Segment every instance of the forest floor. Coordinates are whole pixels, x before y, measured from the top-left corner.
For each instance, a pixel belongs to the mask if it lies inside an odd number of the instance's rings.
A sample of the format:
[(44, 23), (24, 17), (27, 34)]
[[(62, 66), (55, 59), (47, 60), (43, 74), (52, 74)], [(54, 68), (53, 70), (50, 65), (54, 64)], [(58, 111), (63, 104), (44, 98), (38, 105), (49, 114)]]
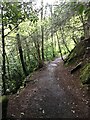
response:
[(24, 120), (26, 119), (24, 118), (89, 118), (90, 116), (89, 117), (90, 103), (89, 105), (90, 97), (90, 91), (88, 87), (86, 86), (82, 86), (82, 84), (81, 84), (78, 76), (79, 72), (77, 72), (76, 71), (75, 76), (70, 74), (70, 70), (71, 70), (73, 66), (69, 67), (65, 67), (63, 64), (63, 63), (60, 58), (56, 58), (55, 60), (47, 64), (46, 67), (43, 68), (35, 72), (32, 77), (32, 82), (27, 83), (26, 87), (25, 88), (21, 90), (19, 94), (10, 95), (9, 98), (8, 109), (7, 116), (8, 118), (20, 120), (21, 118)]

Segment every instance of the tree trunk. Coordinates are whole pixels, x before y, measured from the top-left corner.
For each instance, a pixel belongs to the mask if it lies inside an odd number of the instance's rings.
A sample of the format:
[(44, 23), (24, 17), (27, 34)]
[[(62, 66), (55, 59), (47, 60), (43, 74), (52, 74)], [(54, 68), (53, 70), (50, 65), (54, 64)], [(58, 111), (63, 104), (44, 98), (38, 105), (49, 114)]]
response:
[(51, 16), (51, 34), (52, 44), (51, 42), (52, 47), (53, 59), (55, 56), (54, 48), (53, 41), (53, 29), (52, 25), (53, 27), (52, 22), (52, 4), (50, 8)]
[[(89, 38), (90, 36), (90, 12), (88, 16), (87, 24), (89, 31), (88, 29), (89, 33)], [(89, 1), (88, 7), (90, 10), (90, 3)]]
[(87, 22), (87, 38), (89, 38), (90, 36), (90, 17), (89, 15)]
[[(71, 39), (73, 40), (75, 44), (77, 44), (77, 40), (76, 42), (74, 35), (74, 30), (73, 28), (72, 30), (72, 35)], [(73, 27), (74, 29), (74, 24), (73, 22)], [(69, 30), (69, 29), (68, 28), (68, 30)]]
[(86, 32), (85, 23), (83, 19), (83, 16), (81, 14), (79, 17), (83, 25), (84, 36), (86, 39)]
[(43, 63), (41, 59), (40, 50), (40, 46), (38, 41), (38, 37), (36, 42), (35, 40), (34, 42), (37, 53), (38, 59), (38, 68), (39, 68), (43, 67)]
[(71, 37), (75, 44), (77, 45), (77, 43), (74, 37), (74, 35)]
[(65, 46), (68, 52), (70, 53), (70, 51), (64, 39), (62, 28), (60, 28), (61, 32), (61, 36), (62, 36), (63, 43)]
[(1, 9), (2, 23), (2, 58), (3, 56), (2, 65), (3, 63), (2, 68), (2, 75), (3, 89), (3, 93), (5, 96), (6, 92), (6, 87), (5, 83), (6, 75), (6, 69), (5, 60), (6, 62), (5, 57), (6, 53), (5, 52), (5, 41), (4, 37), (5, 39), (4, 34), (4, 27), (3, 14), (3, 6)]
[(21, 45), (20, 36), (21, 35), (17, 34), (17, 39), (18, 49), (20, 57), (21, 62), (23, 70), (23, 71), (26, 77), (28, 75), (25, 64), (23, 56), (22, 46)]
[(42, 68), (43, 64), (41, 58), (40, 51), (40, 47), (38, 41), (37, 42), (37, 48), (38, 56), (39, 60), (38, 58), (39, 68)]
[(79, 16), (81, 17), (79, 17), (83, 25), (84, 36), (85, 38), (89, 38), (90, 36), (89, 32), (90, 26), (88, 26), (88, 23), (90, 23), (90, 16), (88, 16), (87, 23), (85, 23), (85, 22), (82, 15)]
[[(90, 14), (88, 15), (87, 24), (87, 38), (89, 38), (90, 36)], [(89, 5), (89, 7), (90, 7), (90, 6)]]
[[(45, 26), (41, 25), (41, 29), (42, 37), (42, 59), (44, 62), (44, 27)], [(43, 0), (41, 2), (42, 9), (41, 10), (41, 23), (43, 20)]]
[(51, 42), (52, 46), (52, 47), (53, 59), (55, 56), (54, 48), (53, 41), (53, 34), (51, 33), (52, 44)]
[(6, 55), (7, 67), (8, 75), (8, 79), (11, 80), (11, 79), (10, 73), (9, 62), (7, 54)]
[(64, 61), (62, 53), (60, 44), (58, 34), (56, 33), (58, 43), (59, 51), (61, 55), (61, 59)]
[(43, 26), (41, 26), (42, 36), (42, 59), (44, 62), (44, 31)]
[[(29, 56), (30, 52), (29, 47), (27, 40), (25, 40), (26, 47), (27, 51), (28, 62), (30, 63), (30, 54)], [(31, 65), (29, 63), (29, 69)]]

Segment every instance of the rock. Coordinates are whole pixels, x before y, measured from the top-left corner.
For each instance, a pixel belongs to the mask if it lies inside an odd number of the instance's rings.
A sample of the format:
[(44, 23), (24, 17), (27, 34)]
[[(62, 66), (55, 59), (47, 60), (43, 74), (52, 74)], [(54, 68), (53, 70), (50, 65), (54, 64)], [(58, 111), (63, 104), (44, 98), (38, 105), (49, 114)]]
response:
[(43, 109), (42, 111), (43, 115), (45, 112)]
[(12, 117), (15, 117), (14, 113), (13, 115), (12, 113)]
[(23, 111), (21, 114), (22, 115), (24, 115)]
[(75, 110), (71, 110), (72, 113), (75, 113)]
[(44, 109), (40, 108), (38, 109), (41, 111)]

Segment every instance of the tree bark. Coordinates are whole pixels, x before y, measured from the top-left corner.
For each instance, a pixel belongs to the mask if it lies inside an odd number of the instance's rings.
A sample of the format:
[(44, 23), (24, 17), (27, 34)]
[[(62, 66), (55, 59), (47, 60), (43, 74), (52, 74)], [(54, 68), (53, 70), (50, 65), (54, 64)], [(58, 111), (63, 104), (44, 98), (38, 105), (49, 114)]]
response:
[(61, 36), (62, 36), (63, 43), (65, 46), (68, 52), (70, 53), (70, 51), (64, 39), (62, 28), (60, 28), (61, 32)]
[[(87, 24), (87, 38), (89, 38), (90, 36), (90, 14), (88, 15)], [(90, 6), (89, 5), (89, 7), (90, 7)]]
[(86, 39), (90, 37), (90, 32), (89, 34), (90, 30), (89, 32), (90, 28), (90, 25), (87, 24), (90, 23), (90, 16), (88, 16), (86, 24), (83, 17), (83, 15), (79, 15), (81, 16), (79, 17), (83, 25), (84, 36), (85, 38)]
[(11, 80), (11, 79), (10, 73), (9, 62), (7, 54), (6, 55), (7, 67), (8, 75), (8, 79)]
[(25, 41), (27, 52), (28, 61), (30, 62), (30, 54), (29, 56), (30, 52), (29, 47), (27, 40), (25, 40)]
[(22, 66), (23, 70), (23, 71), (26, 77), (28, 75), (25, 64), (23, 56), (22, 45), (21, 47), (20, 35), (18, 34), (16, 35), (17, 39), (18, 49), (19, 53)]
[(39, 68), (43, 67), (43, 63), (41, 59), (40, 50), (40, 46), (38, 41), (38, 37), (37, 36), (37, 41), (34, 41), (35, 46), (37, 54), (38, 60), (38, 68)]
[(82, 15), (79, 16), (79, 17), (83, 25), (84, 36), (86, 39), (86, 29), (84, 20)]
[(4, 37), (5, 39), (4, 34), (4, 27), (3, 14), (3, 6), (1, 9), (2, 23), (2, 58), (3, 56), (2, 65), (3, 63), (2, 68), (2, 75), (3, 89), (3, 93), (5, 96), (6, 92), (6, 87), (5, 83), (6, 75), (6, 69), (5, 60), (6, 62), (5, 55), (6, 55), (5, 50), (5, 41)]
[(61, 59), (64, 61), (62, 53), (60, 44), (58, 34), (56, 33), (58, 43), (59, 51), (61, 55)]
[(51, 34), (52, 44), (51, 42), (52, 47), (53, 59), (55, 56), (54, 48), (53, 41), (53, 29), (52, 25), (53, 27), (52, 22), (52, 5), (50, 6), (51, 18)]
[[(44, 62), (44, 27), (45, 26), (41, 25), (41, 29), (42, 37), (42, 59)], [(43, 20), (43, 0), (41, 2), (42, 9), (41, 10), (41, 23)]]

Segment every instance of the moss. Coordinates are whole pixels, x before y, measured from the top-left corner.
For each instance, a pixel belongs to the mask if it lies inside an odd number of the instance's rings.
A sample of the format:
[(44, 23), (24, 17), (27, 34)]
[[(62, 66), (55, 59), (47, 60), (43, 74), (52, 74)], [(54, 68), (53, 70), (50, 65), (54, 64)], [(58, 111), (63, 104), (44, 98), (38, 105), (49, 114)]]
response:
[(0, 103), (2, 106), (2, 119), (5, 119), (7, 115), (7, 112), (8, 100), (7, 96), (0, 96)]
[(79, 58), (83, 57), (83, 56), (85, 52), (85, 45), (84, 47), (83, 43), (79, 43), (71, 52), (66, 60), (66, 65), (75, 64), (73, 63), (78, 62), (76, 61), (80, 59)]
[(77, 52), (77, 56), (83, 55), (85, 52), (85, 47), (84, 46), (80, 46), (80, 49), (78, 46)]
[(84, 66), (81, 70), (81, 72), (80, 75), (81, 73), (80, 78), (82, 83), (85, 84), (90, 84), (90, 63), (88, 63), (85, 65)]

